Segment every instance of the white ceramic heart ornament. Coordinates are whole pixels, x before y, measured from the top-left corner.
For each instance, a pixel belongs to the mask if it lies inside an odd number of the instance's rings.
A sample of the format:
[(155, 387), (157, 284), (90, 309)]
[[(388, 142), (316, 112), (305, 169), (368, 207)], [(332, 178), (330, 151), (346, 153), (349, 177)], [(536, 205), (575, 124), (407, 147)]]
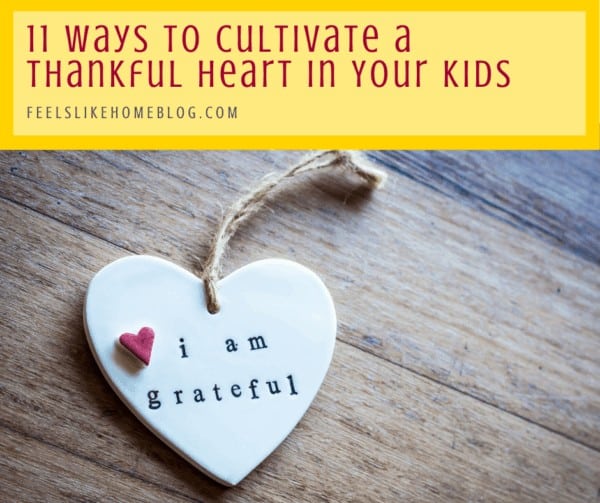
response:
[[(140, 420), (165, 442), (203, 472), (225, 485), (236, 485), (282, 442), (301, 418), (317, 393), (331, 361), (336, 335), (336, 316), (331, 296), (321, 280), (307, 268), (287, 260), (271, 259), (250, 263), (219, 282), (220, 311), (213, 315), (207, 311), (202, 280), (168, 261), (148, 256), (132, 256), (115, 261), (98, 272), (89, 285), (84, 310), (85, 327), (89, 343), (100, 368), (115, 391)], [(136, 340), (135, 335), (150, 336), (149, 329), (154, 335), (152, 342)], [(135, 358), (136, 352), (149, 358), (147, 367)], [(118, 340), (125, 334), (130, 348), (124, 350)]]

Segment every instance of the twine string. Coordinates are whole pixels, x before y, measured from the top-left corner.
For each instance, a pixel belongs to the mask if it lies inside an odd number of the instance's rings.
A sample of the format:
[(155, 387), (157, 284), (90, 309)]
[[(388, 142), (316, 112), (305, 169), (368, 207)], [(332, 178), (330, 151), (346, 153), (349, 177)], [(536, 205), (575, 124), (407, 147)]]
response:
[(217, 283), (220, 278), (223, 257), (230, 240), (241, 224), (245, 220), (263, 206), (268, 195), (287, 180), (304, 173), (318, 172), (333, 169), (340, 169), (355, 174), (365, 182), (369, 188), (374, 189), (382, 186), (386, 177), (385, 173), (367, 165), (357, 164), (349, 152), (330, 150), (318, 154), (297, 164), (281, 174), (270, 174), (264, 177), (254, 188), (234, 202), (225, 214), (212, 241), (208, 256), (204, 265), (202, 275), (205, 289), (207, 308), (212, 315), (220, 311), (220, 307), (217, 291)]

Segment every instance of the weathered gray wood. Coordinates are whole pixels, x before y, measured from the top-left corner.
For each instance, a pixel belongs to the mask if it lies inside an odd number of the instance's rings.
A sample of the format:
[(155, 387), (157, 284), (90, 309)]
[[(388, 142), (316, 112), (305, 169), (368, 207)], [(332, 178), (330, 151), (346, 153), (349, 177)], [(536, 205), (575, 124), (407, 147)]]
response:
[(283, 254), (319, 271), (334, 295), (341, 324), (333, 366), (313, 406), (290, 438), (238, 488), (227, 490), (206, 479), (147, 432), (114, 395), (96, 367), (83, 336), (81, 309), (87, 281), (105, 263), (131, 252), (160, 254), (190, 268), (202, 257), (220, 210), (260, 174), (298, 159), (298, 152), (75, 152), (53, 153), (2, 153), (0, 253), (1, 397), (2, 499), (36, 500), (36, 492), (52, 499), (110, 499), (146, 500), (229, 499), (234, 501), (409, 500), (595, 501), (600, 481), (598, 335), (600, 277), (596, 264), (551, 244), (425, 186), (392, 174), (387, 188), (369, 198), (353, 184), (332, 175), (294, 184), (240, 230), (225, 265), (228, 272), (256, 258)]
[(515, 151), (450, 151), (430, 152), (408, 151), (381, 151), (368, 154), (371, 159), (384, 165), (395, 172), (425, 185), (456, 200), (469, 205), (538, 237), (596, 263), (600, 263), (600, 191), (600, 152), (555, 152)]

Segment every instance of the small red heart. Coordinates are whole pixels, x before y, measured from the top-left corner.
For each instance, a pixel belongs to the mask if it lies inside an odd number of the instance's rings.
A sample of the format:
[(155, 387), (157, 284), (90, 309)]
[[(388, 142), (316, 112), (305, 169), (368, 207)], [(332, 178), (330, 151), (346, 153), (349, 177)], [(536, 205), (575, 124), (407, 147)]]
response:
[(124, 333), (119, 337), (119, 341), (123, 347), (130, 351), (132, 354), (146, 365), (149, 365), (155, 335), (153, 329), (149, 327), (144, 327), (139, 330), (138, 334)]

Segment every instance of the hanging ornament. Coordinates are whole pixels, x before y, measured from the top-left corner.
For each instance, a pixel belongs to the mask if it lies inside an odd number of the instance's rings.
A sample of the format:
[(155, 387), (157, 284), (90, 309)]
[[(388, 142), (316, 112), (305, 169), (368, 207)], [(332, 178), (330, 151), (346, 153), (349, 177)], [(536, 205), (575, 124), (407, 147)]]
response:
[(307, 268), (289, 260), (267, 259), (251, 263), (220, 280), (220, 265), (229, 240), (243, 221), (263, 204), (266, 196), (287, 180), (300, 174), (338, 168), (355, 173), (371, 187), (379, 187), (385, 178), (382, 172), (356, 164), (348, 152), (326, 151), (297, 165), (283, 174), (268, 176), (230, 208), (216, 232), (201, 278), (166, 260), (150, 256), (130, 256), (111, 263), (96, 274), (89, 285), (84, 310), (84, 321), (87, 338), (97, 363), (113, 389), (138, 418), (157, 436), (205, 474), (225, 485), (236, 485), (273, 451), (288, 435), (305, 413), (319, 389), (331, 361), (336, 335), (336, 315), (332, 298), (320, 278)]

